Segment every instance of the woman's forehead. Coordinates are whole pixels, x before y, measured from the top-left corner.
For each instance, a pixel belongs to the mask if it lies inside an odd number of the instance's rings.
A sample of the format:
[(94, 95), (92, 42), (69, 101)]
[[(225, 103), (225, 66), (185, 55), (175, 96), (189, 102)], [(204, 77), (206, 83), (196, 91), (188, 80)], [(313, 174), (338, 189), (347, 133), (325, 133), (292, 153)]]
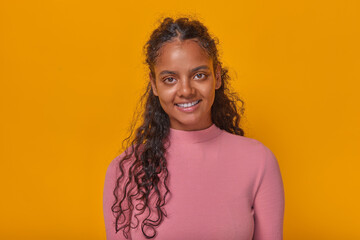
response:
[(205, 49), (200, 46), (198, 42), (192, 39), (182, 41), (178, 40), (174, 40), (166, 43), (159, 49), (159, 53), (155, 65), (155, 69), (170, 68), (192, 68), (196, 65), (209, 65), (209, 68), (211, 68), (212, 59), (208, 55)]

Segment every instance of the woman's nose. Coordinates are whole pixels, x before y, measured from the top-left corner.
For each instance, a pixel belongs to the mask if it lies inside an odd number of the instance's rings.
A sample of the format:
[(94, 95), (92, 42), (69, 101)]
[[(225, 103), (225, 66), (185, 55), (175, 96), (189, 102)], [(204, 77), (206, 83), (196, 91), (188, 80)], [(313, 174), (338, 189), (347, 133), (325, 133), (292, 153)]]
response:
[(187, 80), (183, 80), (183, 82), (182, 80), (179, 88), (181, 88), (178, 91), (180, 96), (186, 97), (190, 97), (194, 95), (195, 94), (195, 90), (193, 86), (192, 85), (191, 81)]

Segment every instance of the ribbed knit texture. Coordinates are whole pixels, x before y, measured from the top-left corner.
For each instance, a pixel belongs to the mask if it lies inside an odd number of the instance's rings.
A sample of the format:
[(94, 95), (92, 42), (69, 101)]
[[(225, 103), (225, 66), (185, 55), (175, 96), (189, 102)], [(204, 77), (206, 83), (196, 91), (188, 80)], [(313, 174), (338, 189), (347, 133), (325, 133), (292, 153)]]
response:
[[(157, 236), (153, 239), (166, 240), (283, 240), (284, 192), (282, 178), (277, 160), (274, 155), (267, 147), (257, 140), (241, 136), (234, 135), (220, 129), (214, 124), (207, 129), (195, 131), (187, 131), (170, 129), (170, 146), (167, 150), (166, 155), (169, 173), (169, 187), (171, 194), (165, 207), (167, 216), (157, 229)], [(115, 234), (114, 222), (115, 218), (110, 210), (114, 200), (113, 191), (116, 179), (119, 175), (118, 163), (124, 152), (111, 161), (106, 173), (103, 200), (103, 208), (107, 240), (124, 239), (122, 231)], [(131, 230), (131, 235), (129, 239), (138, 240), (146, 239), (141, 230), (141, 222), (143, 218), (139, 216), (139, 228)]]

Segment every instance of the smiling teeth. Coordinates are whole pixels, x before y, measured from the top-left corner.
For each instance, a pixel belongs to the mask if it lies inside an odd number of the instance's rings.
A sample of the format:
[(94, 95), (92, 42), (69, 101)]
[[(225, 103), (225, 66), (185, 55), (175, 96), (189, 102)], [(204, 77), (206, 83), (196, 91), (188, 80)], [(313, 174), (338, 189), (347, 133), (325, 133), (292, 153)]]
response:
[(177, 106), (185, 108), (190, 107), (195, 105), (199, 102), (201, 101), (200, 100), (190, 103), (180, 104), (176, 104)]

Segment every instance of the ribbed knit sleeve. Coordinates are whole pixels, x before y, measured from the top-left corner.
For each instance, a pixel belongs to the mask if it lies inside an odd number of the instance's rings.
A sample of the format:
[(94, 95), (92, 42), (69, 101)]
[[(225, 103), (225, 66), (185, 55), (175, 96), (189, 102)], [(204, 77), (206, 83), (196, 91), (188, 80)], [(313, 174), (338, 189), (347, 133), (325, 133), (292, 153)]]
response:
[[(120, 171), (118, 169), (119, 160), (125, 155), (123, 153), (111, 161), (107, 169), (105, 178), (103, 194), (103, 211), (105, 224), (106, 236), (106, 240), (124, 240), (126, 239), (123, 234), (122, 230), (115, 234), (115, 218), (112, 211), (111, 212), (111, 207), (114, 203), (115, 198), (113, 194), (114, 189), (116, 184), (116, 181), (119, 176)], [(132, 239), (130, 233), (127, 240)], [(121, 187), (118, 191), (122, 191)]]
[(273, 153), (265, 146), (261, 143), (264, 155), (263, 160), (264, 160), (261, 174), (260, 181), (254, 202), (254, 221), (255, 225), (254, 234), (254, 240), (283, 240), (283, 229), (284, 207), (284, 190), (282, 178), (277, 160)]

